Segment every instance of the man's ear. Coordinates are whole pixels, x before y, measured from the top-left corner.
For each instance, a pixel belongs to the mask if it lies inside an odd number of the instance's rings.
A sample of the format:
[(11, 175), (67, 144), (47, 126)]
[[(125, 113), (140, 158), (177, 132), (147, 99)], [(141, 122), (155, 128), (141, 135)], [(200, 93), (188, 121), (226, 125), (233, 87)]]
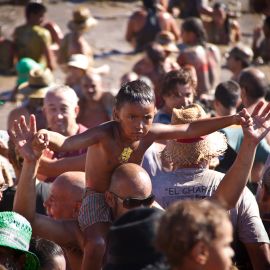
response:
[(115, 203), (114, 197), (113, 194), (108, 191), (106, 191), (105, 194), (105, 200), (109, 207), (112, 208), (114, 207)]
[(80, 111), (80, 107), (78, 105), (75, 107), (75, 112), (77, 118)]
[(209, 257), (209, 248), (206, 243), (202, 242), (204, 241), (199, 241), (199, 242), (195, 244), (193, 248), (192, 247), (191, 255), (194, 261), (199, 265), (201, 265), (201, 266), (206, 264)]

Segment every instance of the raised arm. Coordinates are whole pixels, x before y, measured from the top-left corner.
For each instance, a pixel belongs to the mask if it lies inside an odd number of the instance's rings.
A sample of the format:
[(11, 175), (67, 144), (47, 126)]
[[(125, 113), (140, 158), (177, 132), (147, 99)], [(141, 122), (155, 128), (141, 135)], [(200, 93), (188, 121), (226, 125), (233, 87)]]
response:
[[(76, 237), (78, 234), (76, 228), (77, 228), (76, 221), (72, 222), (56, 221), (48, 217), (42, 215), (38, 215), (35, 213), (36, 209), (36, 185), (35, 187), (37, 169), (39, 165), (39, 160), (42, 150), (34, 152), (31, 146), (31, 136), (27, 137), (24, 132), (17, 131), (11, 134), (11, 138), (24, 159), (23, 167), (17, 188), (14, 200), (13, 210), (19, 213), (29, 220), (33, 229), (33, 233), (43, 238), (49, 239), (61, 245), (67, 245), (76, 241)], [(35, 134), (35, 121), (34, 117), (31, 117), (30, 122), (30, 129), (31, 133)], [(44, 149), (47, 145), (45, 141), (43, 141)], [(22, 122), (21, 126), (25, 127)], [(30, 160), (29, 157), (33, 157)]]
[(216, 117), (210, 118), (200, 119), (188, 124), (174, 125), (153, 124), (153, 126), (150, 131), (150, 133), (153, 137), (153, 141), (160, 140), (168, 140), (181, 138), (182, 139), (189, 139), (198, 137), (212, 133), (218, 130), (231, 125), (241, 123), (241, 116), (237, 114), (232, 116)]
[[(73, 151), (86, 148), (91, 145), (98, 143), (103, 134), (102, 129), (100, 126), (92, 128), (87, 130), (83, 133), (68, 137), (66, 137), (56, 132), (50, 131), (44, 129), (40, 130), (34, 134), (29, 132), (29, 127), (25, 123), (24, 116), (21, 117), (19, 122), (15, 120), (13, 124), (13, 131), (20, 131), (24, 133), (24, 137), (25, 135), (28, 139), (31, 135), (31, 140), (33, 140), (33, 144), (34, 148), (38, 147), (39, 137), (45, 136), (49, 142), (49, 148), (54, 151)], [(32, 119), (36, 118), (32, 114)]]
[(262, 110), (264, 103), (260, 102), (255, 108), (251, 116), (253, 120), (252, 124), (249, 126), (249, 115), (246, 110), (242, 111), (244, 112), (243, 117), (247, 120), (247, 125), (242, 125), (244, 136), (241, 146), (236, 159), (229, 171), (228, 171), (219, 185), (217, 189), (212, 198), (212, 199), (217, 200), (223, 204), (227, 209), (233, 208), (237, 202), (243, 190), (247, 183), (251, 170), (253, 163), (256, 150), (258, 144), (266, 135), (270, 129), (270, 103)]

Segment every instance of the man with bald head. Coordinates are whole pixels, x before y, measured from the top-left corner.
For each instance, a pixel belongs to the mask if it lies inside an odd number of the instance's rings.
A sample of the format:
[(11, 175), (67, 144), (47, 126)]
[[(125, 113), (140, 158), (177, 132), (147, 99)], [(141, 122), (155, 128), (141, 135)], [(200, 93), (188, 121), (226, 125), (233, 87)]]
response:
[[(51, 184), (51, 192), (50, 197), (45, 203), (49, 216), (35, 214), (35, 206), (33, 203), (36, 189), (34, 182), (36, 171), (40, 161), (38, 159), (34, 161), (24, 161), (22, 172), (15, 197), (13, 210), (25, 216), (30, 222), (32, 226), (34, 235), (53, 241), (59, 245), (65, 250), (69, 264), (73, 270), (80, 269), (83, 255), (83, 236), (76, 219), (79, 207), (79, 198), (82, 198), (85, 175), (81, 172), (67, 172), (57, 177), (55, 181)], [(109, 190), (105, 194), (106, 201), (111, 208), (113, 219), (117, 218), (132, 208), (143, 206), (147, 207), (153, 204), (154, 198), (152, 194), (152, 187), (150, 178), (146, 171), (138, 165), (130, 163), (126, 163), (117, 168), (113, 173)]]
[(267, 79), (264, 73), (258, 69), (251, 67), (253, 68), (249, 68), (245, 69), (240, 73), (239, 82), (241, 89), (241, 95), (242, 103), (246, 109), (250, 112), (252, 112), (256, 105), (261, 101), (265, 101), (265, 97), (267, 93), (268, 88), (268, 84)]
[(84, 179), (85, 175), (83, 172), (66, 172), (57, 177), (54, 182), (50, 186), (50, 193), (48, 199), (44, 202), (44, 206), (46, 209), (47, 215), (55, 219), (77, 219), (82, 199), (81, 201), (84, 191), (85, 183)]
[(154, 203), (154, 196), (152, 193), (152, 187), (151, 180), (147, 172), (140, 166), (136, 164), (132, 163), (127, 163), (121, 165), (115, 169), (111, 178), (110, 189), (105, 193), (105, 197), (107, 204), (111, 207), (113, 219), (117, 218), (126, 212), (130, 209), (143, 206), (148, 207), (152, 206)]
[[(240, 74), (239, 78), (239, 82), (241, 90), (240, 94), (242, 103), (245, 108), (246, 108), (250, 114), (256, 106), (260, 101), (265, 101), (265, 97), (267, 93), (268, 87), (268, 82), (266, 76), (263, 72), (256, 68), (251, 67), (243, 70)], [(252, 182), (257, 183), (262, 177), (264, 165), (270, 152), (270, 145), (269, 147), (270, 139), (270, 135), (268, 134), (265, 139), (260, 142), (257, 149), (253, 167), (251, 175)], [(237, 142), (239, 148), (242, 140), (242, 136)], [(257, 184), (253, 184), (253, 186), (256, 190)]]

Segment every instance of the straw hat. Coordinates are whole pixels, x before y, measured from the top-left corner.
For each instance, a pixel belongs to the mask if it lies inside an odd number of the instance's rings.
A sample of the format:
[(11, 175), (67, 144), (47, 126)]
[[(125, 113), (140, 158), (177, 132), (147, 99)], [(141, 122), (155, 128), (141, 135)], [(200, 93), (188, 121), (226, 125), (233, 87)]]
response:
[(175, 42), (175, 38), (173, 34), (171, 32), (167, 31), (161, 31), (156, 37), (156, 42), (160, 44), (164, 49), (165, 51), (174, 52), (176, 53), (180, 51), (179, 50), (176, 45)]
[(92, 16), (89, 9), (85, 7), (79, 7), (73, 11), (73, 18), (72, 20), (68, 22), (68, 28), (72, 30), (73, 31), (86, 31), (97, 24), (97, 21)]
[(32, 229), (30, 224), (24, 217), (17, 213), (13, 212), (0, 212), (0, 246), (5, 247), (16, 250), (21, 251), (26, 255), (25, 265), (23, 269), (30, 270), (36, 270), (40, 269), (40, 265), (37, 256), (33, 253), (28, 251), (32, 233)]
[[(188, 139), (181, 139), (168, 141), (164, 149), (161, 154), (162, 159), (172, 164), (175, 170), (180, 167), (196, 165), (201, 163), (205, 161), (210, 161), (212, 158), (217, 157), (223, 154), (227, 148), (227, 141), (225, 135), (219, 132), (215, 132), (205, 136), (196, 138)], [(190, 123), (198, 119), (206, 118), (206, 113), (200, 105), (196, 104), (193, 104), (181, 109), (173, 109), (172, 118), (171, 123), (175, 125), (178, 124), (183, 124)]]
[(53, 83), (53, 75), (49, 68), (44, 69), (33, 69), (30, 71), (29, 78), (28, 82), (24, 83), (19, 86), (19, 93), (17, 98), (19, 99), (30, 98), (44, 98), (46, 94), (52, 85)]

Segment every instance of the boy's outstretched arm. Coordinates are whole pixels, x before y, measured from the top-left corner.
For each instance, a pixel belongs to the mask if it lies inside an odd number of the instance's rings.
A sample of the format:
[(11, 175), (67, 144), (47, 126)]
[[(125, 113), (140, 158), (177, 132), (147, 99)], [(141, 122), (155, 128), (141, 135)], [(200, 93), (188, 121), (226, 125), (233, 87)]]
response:
[[(19, 131), (23, 133), (25, 137), (33, 139), (33, 144), (34, 148), (39, 147), (39, 137), (46, 137), (49, 142), (49, 148), (54, 151), (72, 151), (86, 148), (91, 145), (99, 142), (100, 138), (101, 138), (103, 133), (101, 128), (97, 127), (87, 130), (83, 133), (68, 137), (66, 137), (56, 132), (51, 131), (44, 129), (39, 130), (36, 134), (31, 133), (29, 128), (22, 119), (24, 119), (24, 116), (22, 116), (19, 122), (15, 120), (13, 126), (13, 133)], [(33, 115), (30, 117), (35, 118), (35, 116)], [(12, 131), (9, 132), (12, 133)]]
[[(242, 127), (244, 135), (243, 141), (236, 159), (229, 171), (226, 174), (223, 179), (220, 183), (217, 189), (212, 198), (212, 199), (217, 200), (227, 208), (228, 210), (234, 207), (238, 200), (243, 190), (247, 183), (253, 164), (255, 154), (258, 143), (266, 136), (270, 129), (270, 103), (262, 109), (264, 103), (260, 102), (255, 108), (251, 116), (253, 120), (253, 123), (247, 125), (243, 124)], [(249, 116), (248, 112), (244, 109), (242, 116), (247, 120), (247, 123), (249, 123)]]
[(44, 158), (42, 157), (40, 161), (38, 170), (38, 174), (44, 175), (48, 177), (55, 177), (65, 172), (70, 171), (85, 171), (85, 168), (86, 154), (81, 155), (72, 157), (68, 157), (54, 160), (48, 158)]
[(194, 138), (212, 133), (218, 130), (231, 125), (236, 124), (241, 124), (242, 120), (240, 114), (230, 116), (216, 117), (201, 119), (195, 121), (191, 123), (185, 124), (175, 125), (153, 124), (153, 125), (150, 131), (153, 136), (153, 140), (165, 140), (180, 139), (178, 138), (185, 139), (189, 139)]

